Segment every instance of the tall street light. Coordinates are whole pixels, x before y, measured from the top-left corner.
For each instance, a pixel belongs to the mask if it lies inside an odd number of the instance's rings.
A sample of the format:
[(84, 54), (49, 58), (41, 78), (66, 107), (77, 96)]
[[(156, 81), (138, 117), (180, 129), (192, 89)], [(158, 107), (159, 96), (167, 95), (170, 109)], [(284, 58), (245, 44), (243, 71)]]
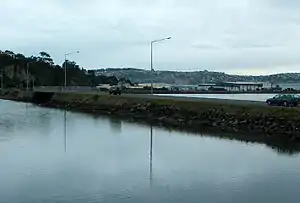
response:
[(65, 75), (64, 82), (64, 89), (66, 89), (67, 85), (67, 56), (69, 55), (81, 53), (78, 51), (76, 51), (74, 52), (65, 53), (65, 63), (64, 67), (65, 71), (63, 72), (65, 72), (64, 77)]
[[(151, 49), (150, 57), (150, 61), (151, 73), (155, 72), (154, 71), (153, 66), (153, 44), (159, 42), (171, 39), (171, 37), (166, 37), (168, 38), (164, 38), (151, 41), (151, 45), (150, 49)], [(151, 79), (151, 93), (153, 96), (153, 79)]]

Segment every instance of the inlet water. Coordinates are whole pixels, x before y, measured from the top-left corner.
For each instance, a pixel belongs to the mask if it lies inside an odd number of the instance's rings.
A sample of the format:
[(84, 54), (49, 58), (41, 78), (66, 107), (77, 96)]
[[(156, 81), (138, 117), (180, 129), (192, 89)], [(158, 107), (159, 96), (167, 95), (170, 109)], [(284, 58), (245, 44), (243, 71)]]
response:
[(110, 203), (131, 202), (136, 203), (147, 202), (156, 203), (209, 202), (236, 203), (245, 202), (266, 203), (298, 202), (300, 195), (298, 188), (300, 181), (300, 158), (297, 150), (283, 150), (270, 147), (264, 144), (254, 144), (219, 138), (207, 134), (192, 134), (167, 130), (149, 126), (125, 122), (121, 120), (51, 109), (41, 108), (34, 105), (0, 100), (0, 202), (29, 203), (68, 202), (72, 203), (87, 202), (101, 202)]

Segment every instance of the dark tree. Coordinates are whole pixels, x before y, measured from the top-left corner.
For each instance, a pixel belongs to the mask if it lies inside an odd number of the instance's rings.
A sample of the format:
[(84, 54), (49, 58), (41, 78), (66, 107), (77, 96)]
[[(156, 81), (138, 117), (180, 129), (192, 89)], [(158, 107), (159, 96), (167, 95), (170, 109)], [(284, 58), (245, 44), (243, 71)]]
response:
[(17, 53), (19, 54), (14, 55), (16, 56), (16, 59), (23, 60), (26, 58), (23, 54)]
[(46, 52), (41, 52), (39, 53), (41, 57), (46, 58), (51, 58), (50, 54), (49, 54)]
[[(64, 84), (65, 64), (67, 71), (67, 85), (73, 86), (95, 86), (101, 84), (106, 84), (115, 85), (119, 83), (119, 80), (114, 76), (106, 76), (102, 75), (98, 76), (95, 75), (95, 71), (91, 70), (86, 70), (79, 66), (76, 62), (72, 61), (67, 61), (60, 66), (54, 64), (53, 60), (50, 55), (46, 52), (40, 52), (38, 56), (34, 56), (26, 57), (22, 54), (18, 53), (16, 54), (11, 51), (7, 51), (3, 52), (0, 51), (0, 74), (1, 76), (3, 71), (3, 79), (6, 87), (15, 87), (26, 86), (26, 79), (27, 67), (29, 72), (30, 84), (34, 79), (36, 87), (40, 85), (47, 86), (63, 86)], [(122, 80), (127, 81), (124, 77)]]
[(6, 50), (4, 53), (12, 56), (15, 55), (14, 52), (10, 51), (11, 50)]
[(40, 58), (38, 59), (44, 62), (45, 63), (47, 63), (51, 65), (54, 65), (53, 59), (51, 58), (50, 54), (49, 54), (46, 52), (40, 52), (39, 54), (41, 55), (37, 58)]

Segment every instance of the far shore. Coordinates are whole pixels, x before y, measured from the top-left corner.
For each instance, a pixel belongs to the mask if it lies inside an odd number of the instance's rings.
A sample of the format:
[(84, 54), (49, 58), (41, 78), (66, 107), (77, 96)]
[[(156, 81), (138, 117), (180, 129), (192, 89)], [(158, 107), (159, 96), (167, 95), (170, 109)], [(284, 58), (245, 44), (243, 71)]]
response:
[[(283, 93), (292, 94), (300, 94), (300, 90), (286, 91), (273, 90), (249, 91), (173, 91), (164, 89), (154, 88), (153, 91), (154, 94), (207, 94), (285, 94)], [(61, 87), (56, 86), (54, 87), (35, 87), (34, 89), (35, 91), (56, 92), (73, 92), (82, 93), (89, 92), (93, 93), (100, 92), (107, 93), (108, 89), (104, 88), (100, 88), (84, 86), (78, 87), (77, 86), (71, 87), (67, 87), (67, 90), (65, 90)], [(149, 88), (145, 89), (139, 88), (126, 88), (122, 90), (123, 94), (151, 94), (151, 90)]]

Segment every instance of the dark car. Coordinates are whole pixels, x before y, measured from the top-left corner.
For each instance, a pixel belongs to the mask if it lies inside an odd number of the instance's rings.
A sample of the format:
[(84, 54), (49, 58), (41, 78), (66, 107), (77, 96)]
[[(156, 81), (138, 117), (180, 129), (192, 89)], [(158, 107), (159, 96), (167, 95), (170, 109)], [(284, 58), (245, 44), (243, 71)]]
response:
[(112, 95), (112, 94), (115, 95), (121, 95), (121, 88), (117, 86), (112, 86), (109, 90), (109, 94)]
[(300, 102), (300, 96), (295, 94), (280, 94), (278, 95), (277, 95), (272, 98), (267, 99), (266, 102), (269, 105), (287, 106), (298, 106)]

